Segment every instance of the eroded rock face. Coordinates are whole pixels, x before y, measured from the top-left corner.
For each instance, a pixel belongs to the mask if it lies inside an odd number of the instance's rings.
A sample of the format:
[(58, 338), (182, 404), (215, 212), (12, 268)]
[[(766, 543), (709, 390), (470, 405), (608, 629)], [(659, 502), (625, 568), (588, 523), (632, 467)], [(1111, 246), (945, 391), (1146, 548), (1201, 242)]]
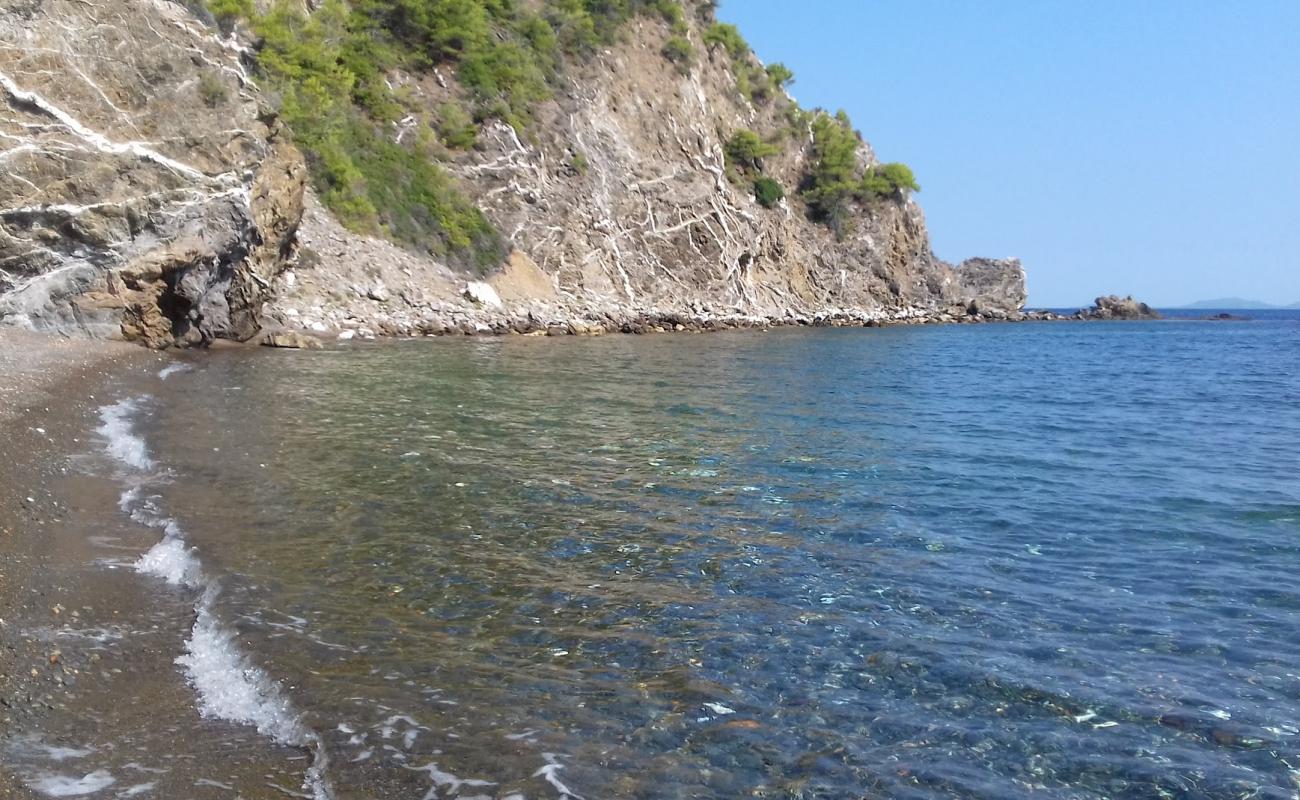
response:
[[(504, 301), (504, 317), (486, 322), (518, 329), (520, 318), (551, 328), (599, 318), (611, 329), (640, 328), (637, 319), (665, 314), (696, 320), (723, 318), (777, 321), (834, 317), (868, 320), (1016, 318), (1025, 303), (1024, 270), (1016, 260), (972, 259), (956, 269), (933, 256), (921, 207), (910, 197), (891, 197), (859, 209), (842, 239), (826, 225), (812, 221), (795, 198), (766, 209), (754, 199), (749, 179), (728, 177), (723, 151), (725, 138), (740, 128), (788, 131), (777, 155), (763, 158), (763, 172), (781, 182), (792, 197), (810, 164), (810, 131), (794, 131), (774, 103), (753, 104), (738, 93), (731, 60), (721, 49), (709, 54), (694, 27), (690, 33), (701, 59), (685, 76), (659, 53), (668, 30), (655, 20), (636, 19), (624, 39), (575, 71), (553, 99), (540, 105), (526, 134), (494, 120), (481, 127), (475, 149), (454, 155), (448, 166), (514, 248), (508, 263), (487, 279)], [(318, 331), (346, 326), (421, 332), (473, 328), (470, 318), (484, 307), (461, 296), (465, 278), (416, 264), (384, 243), (348, 234), (310, 204), (305, 232), (309, 258), (296, 261), (266, 311), (279, 323)], [(391, 80), (429, 109), (452, 98), (454, 75), (436, 79), (397, 74)], [(378, 276), (397, 291), (402, 303), (377, 304), (355, 289)], [(859, 157), (872, 164), (876, 157), (864, 142)]]
[(992, 312), (1011, 313), (1021, 310), (1027, 299), (1024, 269), (1018, 259), (1000, 259), (972, 258), (963, 262), (955, 268), (960, 303), (981, 313)]
[[(790, 199), (769, 210), (755, 200), (750, 177), (729, 178), (723, 153), (724, 139), (739, 129), (789, 131), (777, 155), (763, 158), (763, 171), (795, 195), (811, 159), (810, 132), (792, 130), (775, 103), (752, 103), (737, 92), (731, 59), (719, 47), (710, 52), (691, 29), (701, 59), (685, 76), (660, 54), (668, 29), (653, 19), (633, 20), (626, 42), (601, 53), (536, 113), (538, 122), (525, 137), (500, 122), (481, 130), (477, 148), (452, 167), (513, 246), (527, 253), (552, 280), (560, 293), (593, 307), (684, 308), (702, 304), (725, 311), (769, 315), (850, 310), (936, 309), (974, 299), (1008, 311), (1021, 309), (1026, 295), (1019, 262), (978, 261), (959, 271), (933, 257), (921, 208), (912, 198), (895, 197), (861, 207), (841, 240), (825, 225), (809, 220), (801, 204)], [(413, 88), (437, 99), (438, 87), (421, 83)], [(876, 159), (865, 142), (859, 156), (869, 164)], [(582, 170), (570, 166), (580, 155)]]
[[(660, 55), (668, 27), (652, 18), (634, 19), (622, 41), (573, 71), (553, 99), (538, 106), (526, 136), (495, 120), (481, 127), (478, 146), (447, 165), (510, 243), (512, 255), (486, 280), (502, 306), (464, 295), (471, 276), (393, 244), (347, 232), (305, 192), (305, 166), (241, 65), (241, 44), (200, 23), (183, 4), (169, 0), (29, 0), (0, 10), (0, 322), (136, 339), (155, 346), (250, 338), (260, 329), (394, 333), (572, 329), (675, 329), (715, 318), (762, 325), (763, 321), (1015, 318), (1025, 301), (1024, 272), (1017, 261), (970, 260), (955, 268), (932, 255), (923, 213), (913, 198), (898, 196), (862, 207), (841, 237), (810, 219), (795, 199), (768, 210), (757, 204), (748, 181), (728, 178), (721, 143), (736, 129), (787, 130), (779, 155), (763, 159), (763, 170), (794, 195), (810, 159), (809, 132), (792, 128), (774, 104), (753, 104), (738, 93), (730, 57), (705, 47), (697, 26), (689, 32), (700, 59), (686, 76)], [(388, 78), (433, 109), (455, 89), (455, 78), (395, 74)], [(860, 156), (872, 164), (875, 156), (864, 142)]]
[(289, 249), (301, 212), (305, 171), (298, 153), (286, 144), (272, 116), (266, 114), (239, 60), (238, 45), (221, 41), (181, 4), (160, 0), (45, 0), (8, 5), (0, 11), (0, 222), (0, 317), (4, 322), (76, 333), (137, 338), (153, 346), (252, 336), (259, 326), (254, 313)]

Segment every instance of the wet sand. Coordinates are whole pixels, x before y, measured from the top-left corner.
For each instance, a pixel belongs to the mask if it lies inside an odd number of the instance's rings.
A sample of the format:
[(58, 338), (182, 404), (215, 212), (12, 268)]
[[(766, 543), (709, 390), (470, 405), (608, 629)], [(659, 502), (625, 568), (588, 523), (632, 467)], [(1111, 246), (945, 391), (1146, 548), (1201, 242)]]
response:
[(67, 340), (0, 328), (0, 800), (16, 800), (61, 795), (119, 797), (268, 798), (297, 793), (308, 758), (300, 750), (273, 745), (250, 727), (200, 717), (194, 693), (176, 664), (195, 618), (193, 593), (138, 574), (131, 565), (159, 539), (160, 530), (131, 521), (117, 508), (122, 486), (99, 466), (103, 445), (95, 431), (102, 405), (160, 389), (158, 371), (177, 357), (119, 343)]
[[(59, 607), (59, 588), (46, 579), (51, 555), (47, 527), (64, 514), (63, 504), (50, 491), (51, 478), (66, 471), (65, 462), (69, 451), (84, 437), (96, 403), (91, 395), (102, 390), (119, 371), (155, 363), (160, 357), (124, 343), (77, 341), (9, 328), (0, 328), (0, 737), (18, 733), (51, 708), (65, 686), (65, 668), (52, 648), (45, 647), (25, 633), (58, 624), (66, 611)], [(30, 797), (17, 780), (0, 765), (0, 798)]]

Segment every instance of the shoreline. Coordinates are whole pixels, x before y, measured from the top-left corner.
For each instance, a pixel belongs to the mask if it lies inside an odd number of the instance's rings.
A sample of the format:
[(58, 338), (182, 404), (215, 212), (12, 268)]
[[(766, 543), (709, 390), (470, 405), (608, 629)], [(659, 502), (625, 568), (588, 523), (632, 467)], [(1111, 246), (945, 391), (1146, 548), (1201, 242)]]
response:
[(418, 336), (495, 335), (554, 336), (577, 335), (676, 333), (701, 333), (734, 330), (760, 330), (806, 327), (872, 327), (1089, 320), (1087, 309), (1066, 316), (1049, 310), (959, 309), (944, 310), (905, 308), (892, 311), (832, 308), (817, 312), (787, 311), (781, 314), (717, 312), (704, 308), (683, 311), (655, 309), (643, 310), (583, 308), (569, 309), (547, 305), (510, 309), (464, 304), (443, 304), (433, 307), (391, 313), (377, 309), (320, 309), (314, 314), (271, 312), (264, 321), (264, 328), (253, 341), (287, 334), (320, 338), (397, 338)]
[(302, 782), (301, 748), (262, 735), (260, 721), (213, 716), (191, 674), (180, 669), (180, 658), (192, 649), (193, 630), (200, 622), (215, 630), (217, 643), (236, 640), (237, 632), (220, 629), (213, 619), (204, 620), (193, 587), (175, 585), (139, 567), (139, 559), (165, 541), (161, 528), (125, 512), (123, 484), (157, 477), (128, 475), (116, 467), (106, 474), (100, 460), (123, 460), (123, 449), (101, 441), (112, 421), (104, 410), (152, 396), (180, 360), (127, 343), (62, 339), (44, 334), (0, 329), (0, 362), (8, 378), (0, 407), (0, 636), (0, 800), (36, 800), (40, 797), (97, 794), (111, 785), (116, 797), (152, 792), (157, 796), (184, 796), (204, 780), (215, 780), (250, 798), (277, 796)]
[[(20, 735), (54, 708), (69, 687), (69, 668), (51, 642), (43, 642), (29, 632), (57, 625), (68, 611), (60, 596), (66, 588), (48, 581), (50, 564), (59, 558), (49, 530), (69, 513), (65, 500), (51, 491), (50, 483), (67, 473), (67, 462), (92, 428), (96, 394), (135, 365), (156, 363), (160, 356), (125, 343), (70, 339), (15, 329), (0, 329), (0, 373), (6, 378), (0, 389), (0, 532), (0, 725), (7, 736)], [(7, 766), (0, 766), (0, 798), (33, 798), (32, 794)]]

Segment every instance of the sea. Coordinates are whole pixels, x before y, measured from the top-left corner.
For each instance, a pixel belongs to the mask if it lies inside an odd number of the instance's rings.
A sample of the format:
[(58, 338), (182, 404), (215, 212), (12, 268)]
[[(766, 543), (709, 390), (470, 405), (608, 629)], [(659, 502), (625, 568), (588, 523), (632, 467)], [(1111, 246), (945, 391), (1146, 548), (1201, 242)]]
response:
[[(611, 798), (1300, 798), (1300, 311), (1248, 311), (1224, 321), (1201, 309), (1150, 322), (1061, 322), (568, 338), (499, 337), (357, 343), (319, 351), (218, 351), (182, 360), (104, 400), (84, 465), (121, 489), (105, 514), (142, 531), (150, 546), (118, 558), (174, 622), (176, 662), (164, 665), (205, 725), (294, 753), (295, 783), (276, 782), (266, 797), (552, 800)], [(87, 757), (55, 796), (154, 796)], [(193, 797), (249, 797), (197, 763)]]

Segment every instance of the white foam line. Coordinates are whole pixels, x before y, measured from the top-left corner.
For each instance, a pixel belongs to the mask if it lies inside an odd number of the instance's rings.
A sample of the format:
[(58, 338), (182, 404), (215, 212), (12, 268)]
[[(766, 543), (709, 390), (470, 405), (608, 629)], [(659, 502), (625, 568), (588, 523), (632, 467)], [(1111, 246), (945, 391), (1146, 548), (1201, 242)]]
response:
[(262, 734), (281, 744), (296, 746), (308, 745), (311, 737), (278, 684), (259, 667), (252, 664), (240, 649), (232, 632), (221, 623), (213, 608), (220, 591), (215, 583), (206, 587), (196, 607), (196, 620), (184, 654), (177, 658), (177, 663), (182, 666), (199, 694), (201, 711), (204, 715), (252, 725)]
[(557, 773), (565, 766), (560, 763), (556, 754), (550, 753), (543, 753), (546, 764), (534, 773), (533, 777), (542, 777), (560, 793), (560, 800), (584, 800), (581, 796), (574, 792), (559, 779)]
[(132, 468), (143, 471), (153, 468), (153, 463), (148, 454), (146, 445), (142, 437), (136, 434), (131, 423), (131, 418), (139, 409), (138, 400), (126, 399), (100, 408), (100, 415), (102, 423), (98, 429), (99, 433), (107, 439), (108, 454), (118, 461)]
[[(328, 757), (322, 738), (305, 724), (278, 682), (249, 659), (238, 646), (235, 633), (222, 623), (214, 608), (220, 592), (219, 584), (204, 573), (195, 549), (189, 546), (177, 521), (162, 515), (152, 498), (144, 497), (139, 485), (125, 489), (119, 497), (119, 508), (137, 522), (164, 530), (163, 538), (133, 564), (138, 572), (161, 578), (169, 584), (201, 592), (195, 606), (195, 620), (183, 654), (176, 658), (196, 692), (201, 715), (253, 726), (261, 734), (282, 745), (305, 748), (313, 752), (313, 761), (304, 778), (304, 796), (317, 800), (332, 800), (332, 791), (327, 777)], [(133, 430), (132, 417), (140, 409), (137, 400), (124, 400), (101, 408), (101, 433), (105, 436), (109, 453), (119, 461), (141, 471), (154, 467), (148, 456), (145, 441)]]
[(164, 380), (176, 373), (189, 371), (193, 368), (189, 364), (182, 362), (175, 362), (163, 367), (158, 373), (159, 379)]
[(207, 582), (203, 575), (199, 561), (192, 548), (187, 545), (179, 528), (173, 520), (166, 520), (164, 524), (165, 533), (163, 538), (136, 561), (135, 568), (139, 572), (162, 578), (169, 584), (183, 586), (194, 589), (202, 588)]
[(100, 791), (114, 784), (117, 780), (106, 770), (97, 770), (79, 778), (57, 775), (45, 775), (32, 782), (31, 786), (37, 791), (50, 797), (72, 797), (90, 794)]

